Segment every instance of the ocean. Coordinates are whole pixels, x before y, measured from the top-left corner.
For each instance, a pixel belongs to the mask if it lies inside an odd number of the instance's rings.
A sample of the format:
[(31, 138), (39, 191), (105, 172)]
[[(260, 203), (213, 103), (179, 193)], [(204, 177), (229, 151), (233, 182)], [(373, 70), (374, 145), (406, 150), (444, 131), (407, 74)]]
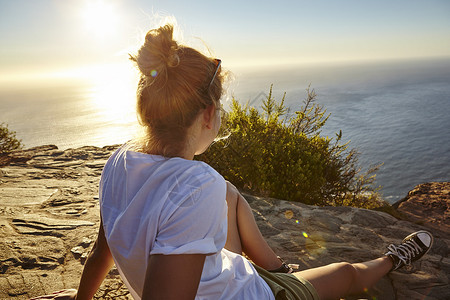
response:
[[(384, 163), (377, 173), (376, 184), (382, 186), (381, 191), (384, 199), (392, 204), (404, 197), (416, 185), (427, 181), (450, 181), (450, 59), (425, 59), (416, 60), (316, 64), (289, 66), (276, 66), (233, 70), (234, 79), (229, 85), (227, 103), (232, 96), (242, 103), (258, 106), (267, 95), (272, 84), (275, 98), (280, 99), (286, 93), (285, 103), (293, 112), (301, 106), (308, 86), (315, 90), (318, 104), (322, 105), (331, 114), (321, 134), (332, 138), (341, 129), (343, 133), (343, 141), (350, 141), (349, 147), (360, 151), (359, 161), (363, 170), (374, 164)], [(124, 77), (124, 72), (115, 73), (110, 70), (95, 79), (77, 80), (41, 80), (13, 85), (0, 85), (0, 122), (6, 122), (27, 147), (49, 144), (55, 144), (61, 149), (90, 145), (101, 146), (122, 143), (133, 137), (139, 131), (134, 110), (136, 77), (131, 73)]]

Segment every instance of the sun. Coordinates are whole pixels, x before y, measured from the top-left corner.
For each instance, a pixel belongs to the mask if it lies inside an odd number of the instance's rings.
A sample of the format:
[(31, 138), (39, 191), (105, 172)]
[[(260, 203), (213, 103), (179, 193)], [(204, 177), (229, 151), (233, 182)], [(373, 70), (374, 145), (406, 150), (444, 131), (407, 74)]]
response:
[(84, 8), (82, 12), (82, 16), (86, 27), (90, 32), (99, 36), (103, 36), (112, 34), (115, 30), (117, 26), (118, 20), (118, 14), (116, 13), (114, 5), (110, 2), (99, 0), (91, 0), (86, 2), (86, 6)]

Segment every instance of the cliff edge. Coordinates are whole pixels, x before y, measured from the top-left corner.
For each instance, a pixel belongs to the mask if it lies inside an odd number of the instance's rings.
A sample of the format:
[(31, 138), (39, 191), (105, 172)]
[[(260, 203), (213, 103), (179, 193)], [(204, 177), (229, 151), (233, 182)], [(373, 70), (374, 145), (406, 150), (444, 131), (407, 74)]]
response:
[(405, 218), (413, 222), (424, 225), (438, 231), (442, 231), (444, 233), (450, 233), (450, 182), (430, 182), (418, 185), (412, 190), (408, 194), (406, 197), (393, 205)]

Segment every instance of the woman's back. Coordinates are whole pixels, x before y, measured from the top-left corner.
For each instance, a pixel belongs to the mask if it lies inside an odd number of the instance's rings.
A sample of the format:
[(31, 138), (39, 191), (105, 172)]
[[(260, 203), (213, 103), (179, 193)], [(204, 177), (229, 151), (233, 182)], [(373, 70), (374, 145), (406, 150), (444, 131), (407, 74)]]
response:
[(100, 187), (100, 197), (101, 213), (106, 239), (117, 267), (130, 291), (136, 299), (141, 297), (149, 255), (161, 254), (165, 255), (184, 254), (207, 254), (197, 294), (198, 298), (213, 299), (227, 298), (244, 299), (249, 296), (253, 298), (259, 296), (270, 299), (271, 291), (246, 259), (239, 255), (224, 249), (227, 236), (227, 227), (226, 184), (222, 176), (213, 169), (202, 162), (177, 158), (165, 158), (160, 156), (128, 151), (123, 147), (110, 158), (103, 172)]

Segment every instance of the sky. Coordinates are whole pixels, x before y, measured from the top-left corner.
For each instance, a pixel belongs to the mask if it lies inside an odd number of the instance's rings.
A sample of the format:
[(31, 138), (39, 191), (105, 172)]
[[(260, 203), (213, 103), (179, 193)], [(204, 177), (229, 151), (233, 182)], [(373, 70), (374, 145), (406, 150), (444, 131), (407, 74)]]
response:
[(94, 70), (98, 66), (128, 63), (127, 54), (137, 49), (146, 31), (160, 24), (164, 17), (174, 16), (181, 34), (180, 38), (184, 44), (200, 47), (208, 46), (213, 55), (222, 59), (223, 65), (231, 69), (280, 64), (320, 63), (334, 61), (400, 59), (433, 57), (450, 57), (450, 0), (373, 0), (331, 0), (327, 1), (279, 0), (274, 1), (252, 0), (202, 1), (160, 0), (0, 0), (0, 81), (47, 76), (70, 76)]

